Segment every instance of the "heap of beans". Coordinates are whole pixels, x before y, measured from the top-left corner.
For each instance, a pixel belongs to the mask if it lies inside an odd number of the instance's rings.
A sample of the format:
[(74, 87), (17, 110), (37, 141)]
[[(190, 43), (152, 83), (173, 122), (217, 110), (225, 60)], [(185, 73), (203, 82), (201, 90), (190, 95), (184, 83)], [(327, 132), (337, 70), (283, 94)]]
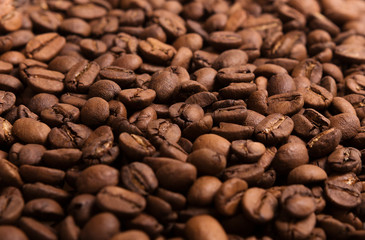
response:
[(365, 0), (64, 0), (0, 0), (0, 240), (7, 240), (252, 240), (286, 240), (365, 239), (365, 96)]

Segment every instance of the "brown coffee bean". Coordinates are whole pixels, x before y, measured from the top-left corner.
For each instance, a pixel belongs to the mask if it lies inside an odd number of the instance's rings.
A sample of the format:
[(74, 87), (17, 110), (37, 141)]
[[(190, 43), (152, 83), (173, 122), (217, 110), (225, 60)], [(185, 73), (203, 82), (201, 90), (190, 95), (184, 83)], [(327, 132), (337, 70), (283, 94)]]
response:
[(106, 16), (106, 9), (101, 6), (91, 3), (87, 3), (85, 4), (75, 5), (70, 8), (69, 8), (67, 12), (69, 16), (81, 18), (87, 20), (91, 20), (91, 19), (103, 17), (105, 14)]
[[(0, 204), (2, 211), (0, 215), (0, 222), (2, 225), (9, 224), (14, 224), (20, 217), (24, 207), (24, 201), (21, 193), (17, 188), (13, 187), (7, 187), (2, 190), (2, 191), (0, 195)], [(1, 237), (1, 232), (0, 235)]]
[(264, 172), (264, 168), (261, 166), (257, 164), (238, 164), (240, 165), (236, 165), (226, 168), (223, 173), (223, 177), (226, 179), (237, 178), (239, 178), (246, 181), (250, 186), (255, 184), (261, 179)]
[(188, 203), (189, 203), (196, 206), (206, 206), (210, 205), (213, 201), (215, 195), (220, 187), (221, 187), (222, 183), (218, 178), (211, 176), (203, 176), (199, 178), (198, 178), (190, 188), (188, 192), (187, 197)]
[(148, 165), (139, 162), (135, 162), (124, 166), (121, 170), (121, 180), (124, 186), (130, 190), (137, 193), (144, 195), (154, 192), (158, 185), (158, 182), (154, 172), (152, 170)]
[(22, 141), (26, 143), (44, 144), (47, 140), (48, 135), (51, 130), (46, 124), (42, 123), (30, 118), (22, 118), (18, 120), (17, 119), (13, 125), (12, 133), (15, 134), (13, 135)]
[(192, 218), (186, 223), (185, 232), (188, 239), (195, 240), (199, 240), (197, 239), (203, 240), (207, 239), (213, 240), (217, 239), (224, 240), (228, 239), (228, 237), (225, 232), (225, 231), (218, 221), (214, 218), (208, 215), (199, 215), (201, 216), (196, 216)]
[(287, 214), (282, 214), (275, 222), (275, 226), (277, 230), (280, 237), (280, 238), (285, 239), (304, 239), (308, 237), (309, 237), (315, 226), (316, 222), (316, 217), (314, 213), (313, 213), (308, 216), (309, 217), (303, 218), (290, 218), (292, 217), (285, 215)]
[(255, 131), (255, 135), (258, 140), (266, 144), (272, 145), (276, 144), (280, 142), (284, 142), (289, 136), (294, 127), (294, 124), (292, 120), (288, 117), (278, 113), (274, 113), (276, 114), (271, 114), (268, 116), (257, 125), (256, 124)]
[(33, 183), (36, 182), (41, 182), (46, 184), (55, 185), (60, 185), (62, 184), (65, 177), (65, 172), (61, 170), (57, 169), (47, 168), (49, 167), (37, 166), (27, 165), (24, 165), (20, 166), (19, 171), (21, 176), (24, 181)]
[(66, 76), (65, 81), (65, 87), (69, 90), (75, 92), (86, 92), (88, 89), (93, 83), (100, 70), (100, 68), (98, 64), (94, 62), (88, 62), (87, 60), (83, 60), (73, 66), (69, 71)]
[(340, 130), (342, 134), (342, 141), (347, 140), (355, 136), (360, 128), (360, 124), (359, 120), (356, 115), (349, 113), (342, 113), (331, 117), (329, 119), (331, 123), (330, 126), (336, 128)]
[(24, 184), (22, 189), (24, 196), (25, 199), (29, 200), (41, 198), (52, 199), (58, 202), (59, 203), (64, 203), (68, 201), (70, 199), (71, 195), (66, 191), (60, 188), (50, 185), (44, 184), (40, 182), (35, 182), (37, 183), (30, 183)]
[(98, 164), (99, 165), (94, 165), (87, 168), (81, 172), (76, 182), (77, 190), (82, 193), (95, 193), (101, 190), (103, 187), (108, 186), (117, 185), (119, 181), (119, 172), (115, 169), (111, 167), (106, 165)]
[(273, 219), (278, 207), (278, 202), (276, 198), (273, 194), (268, 191), (264, 189), (253, 187), (255, 188), (250, 188), (244, 192), (241, 203), (242, 208), (247, 217), (248, 217), (254, 221), (260, 223), (264, 223), (269, 221)]
[(66, 41), (64, 37), (62, 37), (56, 33), (46, 33), (44, 34), (38, 35), (28, 42), (26, 46), (26, 54), (29, 58), (33, 58), (40, 61), (48, 61), (55, 57), (62, 48), (65, 45)]
[(121, 149), (129, 158), (137, 160), (140, 160), (148, 156), (152, 156), (156, 150), (154, 146), (145, 138), (141, 136), (124, 132), (119, 135), (119, 145)]
[(46, 225), (41, 222), (29, 217), (21, 217), (19, 221), (19, 226), (26, 234), (28, 236), (31, 238), (38, 239), (44, 239), (55, 240), (57, 239), (57, 235), (54, 229)]
[(108, 102), (107, 102), (103, 99), (99, 97), (93, 97), (88, 100), (82, 108), (80, 112), (80, 118), (82, 122), (86, 125), (91, 126), (96, 126), (100, 125), (106, 121), (109, 116), (109, 107)]
[(327, 179), (327, 173), (321, 168), (317, 166), (310, 164), (303, 164), (291, 170), (288, 175), (288, 183), (291, 184), (307, 184), (319, 182), (323, 181)]
[(361, 155), (360, 151), (355, 148), (350, 147), (346, 148), (341, 147), (343, 148), (338, 148), (329, 155), (327, 161), (327, 165), (333, 170), (337, 172), (353, 172), (357, 173), (360, 171), (361, 167)]
[(338, 145), (342, 137), (342, 135), (341, 131), (336, 128), (331, 128), (318, 134), (314, 137), (307, 143), (308, 153), (311, 156), (321, 157), (325, 156), (333, 151)]
[(62, 207), (55, 201), (51, 199), (45, 198), (39, 198), (27, 202), (24, 207), (23, 211), (24, 215), (33, 217), (37, 219), (44, 220), (54, 220), (61, 219), (64, 215), (64, 213)]
[(347, 173), (343, 175), (333, 176), (329, 177), (325, 182), (325, 193), (329, 201), (337, 206), (344, 208), (351, 208), (355, 207), (361, 203), (361, 197), (360, 193), (362, 186), (358, 179), (354, 173)]
[(34, 25), (34, 27), (41, 31), (46, 32), (52, 32), (57, 30), (57, 29), (60, 25), (63, 19), (62, 15), (59, 14), (51, 11), (46, 11), (42, 10), (44, 11), (35, 11), (30, 13), (30, 18), (32, 21)]
[(72, 216), (67, 216), (60, 224), (58, 230), (59, 228), (59, 237), (61, 240), (65, 239), (76, 240), (78, 239), (80, 233), (80, 229), (76, 224)]
[(140, 51), (141, 51), (142, 56), (146, 58), (146, 60), (151, 61), (149, 62), (161, 63), (163, 64), (167, 62), (172, 60), (172, 59), (176, 53), (176, 52), (175, 48), (170, 45), (164, 43), (154, 38), (148, 38), (145, 40), (140, 41), (138, 46)]
[(289, 92), (291, 93), (287, 93), (277, 94), (273, 95), (268, 98), (267, 101), (268, 106), (267, 111), (268, 114), (276, 113), (280, 113), (284, 115), (292, 115), (300, 111), (304, 105), (304, 99), (303, 95), (299, 92)]
[(56, 148), (81, 148), (83, 145), (85, 141), (89, 136), (91, 134), (92, 130), (86, 126), (81, 124), (76, 124), (71, 122), (67, 122), (64, 126), (63, 124), (60, 128), (53, 128), (50, 132), (48, 138), (48, 140), (51, 145), (52, 146)]
[(115, 186), (107, 186), (100, 190), (96, 197), (96, 203), (100, 209), (105, 211), (109, 211), (117, 215), (124, 216), (135, 216), (143, 211), (146, 205), (146, 201), (145, 198), (138, 194), (122, 188)]
[(8, 225), (4, 225), (0, 226), (0, 237), (4, 240), (27, 240), (28, 238), (26, 234), (20, 229), (16, 227)]
[(241, 201), (244, 192), (248, 187), (247, 183), (245, 181), (238, 178), (232, 178), (227, 180), (226, 180), (220, 187), (216, 193), (214, 199), (215, 206), (218, 212), (223, 215), (227, 216), (231, 216), (233, 215), (237, 212), (238, 206)]
[(117, 234), (112, 237), (111, 240), (130, 240), (134, 239), (147, 240), (149, 239), (148, 235), (142, 231), (138, 230), (126, 230), (128, 231), (124, 231)]
[(112, 214), (108, 212), (103, 212), (93, 216), (85, 225), (81, 231), (80, 234), (80, 239), (83, 240), (110, 239), (111, 237), (119, 232), (120, 224), (119, 220)]

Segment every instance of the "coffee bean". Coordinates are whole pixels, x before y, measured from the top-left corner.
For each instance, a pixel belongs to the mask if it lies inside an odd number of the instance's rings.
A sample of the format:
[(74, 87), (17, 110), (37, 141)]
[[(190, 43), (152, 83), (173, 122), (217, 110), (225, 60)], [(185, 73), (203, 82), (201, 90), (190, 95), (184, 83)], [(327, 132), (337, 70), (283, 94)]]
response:
[(361, 200), (360, 192), (362, 188), (361, 184), (358, 179), (354, 173), (347, 173), (343, 175), (333, 176), (329, 177), (325, 182), (325, 193), (330, 202), (334, 204), (343, 208), (350, 208), (355, 207), (360, 204)]
[(18, 240), (27, 240), (28, 238), (22, 230), (16, 227), (7, 225), (2, 225), (4, 226), (0, 226), (0, 237), (5, 240), (9, 240), (13, 239)]
[(222, 184), (216, 193), (214, 199), (215, 206), (218, 212), (226, 216), (231, 216), (235, 214), (237, 212), (238, 206), (241, 201), (244, 192), (248, 187), (247, 183), (245, 181), (238, 178), (231, 178), (222, 183)]
[(82, 171), (77, 179), (76, 184), (78, 191), (82, 193), (95, 193), (102, 189), (105, 186), (113, 185), (117, 185), (119, 181), (119, 172), (112, 167), (105, 165), (100, 164), (94, 165), (89, 167)]
[(193, 205), (198, 206), (206, 206), (210, 205), (213, 201), (215, 195), (222, 184), (220, 180), (218, 178), (211, 176), (204, 176), (199, 178), (198, 178), (190, 188), (187, 197), (188, 202)]
[(61, 219), (64, 215), (64, 213), (62, 207), (55, 201), (51, 199), (45, 198), (39, 198), (27, 202), (24, 207), (23, 212), (25, 215), (33, 217), (42, 220), (54, 220)]
[(124, 186), (128, 189), (143, 195), (148, 195), (146, 194), (151, 193), (158, 187), (158, 182), (155, 174), (149, 166), (145, 164), (136, 162), (124, 166), (121, 170), (121, 180)]
[[(24, 201), (21, 193), (17, 188), (13, 187), (8, 187), (3, 189), (0, 195), (0, 205), (3, 210), (2, 211), (0, 215), (0, 222), (2, 225), (15, 223), (20, 217), (24, 207)], [(1, 232), (0, 235), (1, 237)]]
[(264, 172), (264, 168), (261, 166), (257, 164), (238, 164), (240, 165), (236, 165), (226, 168), (224, 171), (223, 176), (225, 179), (238, 178), (239, 178), (246, 181), (250, 186), (255, 184), (262, 176)]
[(188, 239), (195, 240), (199, 239), (203, 240), (208, 239), (214, 240), (215, 239), (222, 239), (220, 240), (228, 239), (228, 237), (225, 232), (223, 228), (217, 220), (212, 217), (208, 215), (199, 215), (201, 216), (196, 216), (190, 219), (187, 223), (185, 228), (185, 232)]
[(255, 131), (255, 135), (258, 140), (266, 144), (272, 145), (276, 143), (285, 141), (289, 136), (294, 127), (294, 124), (292, 120), (288, 117), (278, 113), (276, 113), (268, 116), (257, 125), (256, 124)]
[(30, 118), (23, 118), (16, 120), (14, 124), (13, 125), (12, 134), (23, 142), (27, 143), (44, 144), (47, 140), (48, 135), (51, 130), (47, 125), (43, 123)]
[(56, 201), (59, 203), (63, 203), (67, 202), (70, 198), (71, 195), (66, 191), (60, 188), (50, 185), (44, 184), (40, 182), (35, 182), (37, 183), (30, 183), (24, 184), (22, 189), (24, 196), (25, 199), (29, 200), (41, 198), (51, 199)]
[(355, 136), (357, 133), (360, 127), (359, 120), (354, 114), (347, 113), (343, 113), (331, 117), (329, 120), (331, 121), (330, 127), (334, 127), (340, 130), (342, 134), (342, 140), (347, 140)]
[(133, 159), (143, 159), (143, 157), (152, 156), (156, 150), (154, 146), (145, 138), (141, 136), (136, 135), (127, 133), (121, 133), (119, 137), (119, 145), (120, 147), (127, 156)]
[(46, 33), (44, 34), (38, 35), (28, 42), (26, 46), (26, 54), (29, 58), (33, 58), (40, 61), (48, 61), (56, 56), (61, 49), (65, 45), (66, 41), (64, 37), (62, 37), (56, 33)]
[(308, 216), (309, 217), (303, 218), (291, 218), (291, 217), (284, 214), (275, 221), (275, 226), (278, 232), (279, 236), (283, 239), (304, 239), (310, 235), (314, 228), (316, 223), (316, 217), (314, 213), (313, 213)]
[(85, 225), (82, 229), (80, 233), (80, 239), (84, 240), (88, 239), (92, 240), (101, 239), (109, 239), (114, 235), (119, 232), (120, 224), (119, 220), (112, 214), (108, 212), (103, 212), (93, 216)]
[(124, 240), (133, 239), (148, 240), (149, 238), (147, 234), (142, 231), (138, 230), (126, 230), (128, 231), (124, 231), (117, 234), (112, 237), (111, 240)]
[(76, 224), (72, 216), (68, 216), (60, 223), (59, 228), (60, 235), (59, 237), (60, 239), (64, 239), (77, 240), (79, 236), (80, 232), (80, 229)]
[(75, 92), (86, 92), (88, 89), (93, 83), (100, 70), (100, 68), (98, 64), (94, 62), (88, 62), (87, 60), (83, 60), (73, 66), (69, 71), (66, 76), (65, 81), (65, 87), (69, 90)]
[(264, 189), (258, 188), (250, 188), (244, 192), (241, 203), (244, 213), (251, 219), (256, 222), (260, 223), (264, 223), (270, 221), (274, 216), (277, 210), (278, 206), (278, 202), (274, 195), (268, 191)]
[(31, 238), (38, 239), (45, 239), (56, 240), (57, 236), (54, 229), (46, 225), (41, 222), (29, 217), (21, 217), (19, 221), (19, 226), (24, 232), (28, 236)]
[(288, 183), (293, 184), (306, 184), (318, 182), (323, 181), (327, 179), (327, 174), (324, 170), (317, 166), (309, 164), (303, 164), (291, 170), (288, 175)]

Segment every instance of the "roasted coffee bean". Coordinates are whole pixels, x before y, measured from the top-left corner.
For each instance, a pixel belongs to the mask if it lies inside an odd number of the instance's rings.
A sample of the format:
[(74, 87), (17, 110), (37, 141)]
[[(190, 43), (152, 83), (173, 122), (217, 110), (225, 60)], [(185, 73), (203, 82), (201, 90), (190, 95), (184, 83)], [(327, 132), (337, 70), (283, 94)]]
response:
[(24, 201), (21, 193), (17, 188), (13, 187), (7, 187), (2, 190), (2, 191), (0, 195), (0, 205), (2, 210), (0, 216), (0, 222), (2, 225), (15, 223), (20, 217), (24, 207)]
[(294, 123), (290, 118), (279, 113), (275, 113), (268, 116), (258, 124), (255, 128), (255, 135), (258, 140), (266, 144), (273, 145), (282, 142), (286, 141), (292, 131), (294, 127)]
[(65, 123), (71, 121), (71, 122), (75, 122), (79, 120), (80, 114), (80, 110), (77, 108), (69, 104), (64, 104), (60, 103), (52, 106), (51, 108), (45, 109), (41, 112), (41, 119), (48, 125), (52, 127), (56, 126), (60, 126)]
[(189, 163), (185, 163), (175, 159), (167, 158), (163, 158), (145, 157), (144, 162), (150, 166), (154, 171), (159, 182), (159, 186), (168, 189), (166, 190), (178, 191), (178, 192), (182, 191), (186, 191), (190, 186), (196, 180), (197, 174), (197, 170), (195, 166)]
[(311, 190), (307, 188), (303, 185), (294, 185), (289, 186), (285, 188), (281, 195), (280, 202), (286, 212), (291, 216), (297, 218), (304, 218), (308, 216), (314, 212), (316, 207), (315, 202)]
[(303, 164), (291, 170), (288, 175), (288, 183), (291, 184), (307, 184), (319, 182), (323, 181), (327, 179), (327, 173), (321, 168), (317, 166), (310, 164)]
[(342, 135), (341, 131), (336, 128), (331, 128), (318, 134), (310, 140), (307, 144), (308, 152), (310, 156), (322, 157), (325, 156), (330, 153), (337, 147), (341, 140), (342, 136)]
[(275, 155), (275, 157), (273, 161), (273, 166), (275, 170), (281, 173), (286, 173), (299, 166), (305, 164), (307, 164), (309, 161), (308, 151), (303, 141), (299, 139), (299, 141), (297, 142), (290, 142), (290, 138), (288, 142), (288, 143), (281, 145), (278, 149)]
[(9, 160), (13, 163), (17, 165), (25, 165), (23, 164), (35, 165), (39, 164), (46, 149), (43, 145), (35, 144), (30, 144), (24, 145), (17, 143), (15, 143), (11, 148), (9, 154)]
[(156, 150), (154, 146), (145, 138), (141, 136), (133, 134), (125, 133), (121, 133), (119, 136), (119, 145), (121, 149), (129, 158), (137, 160), (140, 160), (148, 156), (152, 156)]
[(73, 92), (86, 92), (88, 89), (93, 83), (100, 70), (100, 68), (98, 64), (94, 62), (88, 62), (87, 60), (83, 60), (74, 65), (69, 71), (66, 76), (65, 81), (65, 87), (69, 90)]
[(357, 176), (353, 173), (347, 173), (343, 175), (333, 176), (329, 177), (325, 182), (325, 193), (330, 202), (336, 205), (343, 208), (351, 208), (355, 207), (361, 203), (361, 197), (360, 192), (362, 188), (361, 184)]
[(292, 119), (294, 123), (294, 132), (299, 136), (304, 138), (308, 138), (313, 137), (321, 132), (322, 132), (328, 129), (330, 125), (330, 121), (324, 116), (320, 113), (313, 109), (309, 108), (304, 110), (303, 114), (297, 114), (292, 117)]
[(223, 240), (228, 239), (228, 237), (225, 232), (223, 228), (218, 221), (214, 218), (208, 215), (199, 215), (201, 216), (196, 216), (192, 218), (186, 223), (185, 232), (188, 239), (195, 240), (199, 239), (202, 240), (208, 239), (212, 240), (219, 239)]
[(78, 239), (80, 233), (80, 229), (76, 224), (72, 216), (67, 216), (60, 224), (58, 228), (59, 234), (59, 238), (62, 239), (67, 239), (74, 240)]
[(23, 142), (27, 143), (44, 144), (47, 140), (48, 134), (49, 134), (51, 130), (47, 125), (43, 123), (30, 118), (23, 118), (16, 120), (13, 125), (12, 134)]
[(30, 216), (37, 219), (44, 220), (54, 220), (61, 219), (64, 215), (64, 213), (62, 207), (55, 201), (51, 199), (45, 198), (40, 198), (32, 200), (31, 200), (26, 203), (23, 210), (24, 215)]
[(64, 88), (64, 85), (63, 80), (65, 76), (61, 73), (60, 72), (52, 71), (37, 67), (33, 67), (25, 69), (24, 68), (24, 72), (26, 76), (26, 80), (31, 89), (37, 92), (53, 93), (53, 94), (62, 92)]
[(99, 97), (95, 97), (88, 99), (84, 106), (82, 108), (80, 112), (80, 118), (82, 122), (86, 125), (91, 126), (98, 126), (105, 122), (109, 116), (109, 106), (108, 102), (103, 99)]
[(38, 239), (50, 239), (55, 240), (57, 239), (57, 235), (54, 229), (53, 228), (46, 225), (41, 222), (29, 217), (21, 217), (19, 221), (19, 226), (24, 232), (28, 236), (31, 238)]
[(10, 239), (19, 240), (27, 240), (28, 238), (24, 232), (20, 229), (16, 227), (7, 225), (4, 225), (0, 226), (0, 235), (2, 239), (7, 240), (12, 240)]
[(359, 173), (361, 169), (361, 155), (360, 151), (355, 148), (349, 147), (347, 148), (339, 148), (332, 152), (328, 157), (327, 161), (327, 165), (333, 170), (337, 172), (350, 172)]
[(277, 94), (270, 96), (267, 100), (267, 113), (269, 114), (276, 113), (280, 113), (284, 115), (292, 115), (300, 111), (304, 105), (304, 99), (303, 95), (299, 92), (292, 92), (288, 93)]
[(41, 93), (37, 94), (32, 97), (27, 105), (31, 111), (38, 115), (40, 114), (42, 110), (52, 107), (55, 104), (59, 102), (59, 100), (55, 95), (44, 93)]
[(91, 134), (92, 130), (86, 126), (81, 124), (76, 124), (71, 122), (67, 122), (67, 123), (63, 125), (59, 128), (54, 128), (50, 131), (48, 136), (48, 140), (51, 145), (56, 148), (81, 148), (83, 145), (85, 141), (89, 136)]
[(32, 58), (41, 61), (48, 61), (53, 58), (55, 57), (65, 44), (66, 42), (65, 38), (61, 36), (56, 33), (46, 33), (44, 34), (38, 35), (36, 36), (27, 43), (26, 48), (26, 55), (30, 58)]
[(329, 118), (330, 122), (331, 122), (330, 127), (332, 127), (336, 128), (340, 130), (342, 134), (342, 141), (347, 140), (353, 138), (357, 133), (360, 127), (360, 123), (358, 118), (353, 114), (349, 113), (341, 113), (343, 114), (338, 114)]
[(204, 176), (199, 178), (198, 178), (190, 188), (188, 192), (187, 197), (188, 203), (189, 203), (196, 206), (206, 206), (210, 205), (213, 201), (215, 195), (220, 187), (221, 187), (222, 183), (218, 178), (211, 176)]
[(158, 119), (150, 122), (147, 127), (147, 135), (154, 145), (161, 145), (164, 141), (168, 141), (172, 143), (177, 143), (181, 136), (181, 131), (178, 125), (172, 123), (164, 119)]
[(304, 99), (304, 103), (305, 107), (312, 108), (313, 108), (320, 111), (328, 107), (331, 103), (333, 99), (333, 98), (332, 94), (322, 87), (313, 83), (307, 88), (298, 90), (303, 94)]
[(122, 188), (115, 186), (107, 186), (100, 190), (96, 197), (96, 203), (102, 210), (109, 211), (117, 215), (126, 216), (134, 216), (142, 212), (146, 205), (146, 201), (142, 196), (138, 194)]
[(244, 192), (241, 203), (244, 212), (249, 218), (258, 223), (264, 223), (269, 221), (274, 218), (278, 207), (278, 201), (274, 195), (270, 192), (264, 189), (253, 187), (255, 188), (250, 188)]
[(309, 217), (303, 218), (293, 218), (284, 214), (281, 215), (275, 222), (275, 226), (277, 230), (280, 237), (280, 238), (285, 239), (304, 239), (308, 237), (309, 237), (315, 226), (316, 222), (316, 217), (314, 213), (313, 213), (308, 216)]
[(237, 140), (232, 142), (231, 147), (232, 153), (236, 155), (237, 157), (241, 159), (241, 161), (249, 163), (250, 162), (255, 162), (264, 154), (266, 150), (265, 146), (261, 143), (257, 142), (254, 142), (250, 140)]
[(41, 182), (46, 184), (55, 185), (60, 185), (63, 183), (65, 176), (65, 172), (61, 170), (40, 166), (23, 165), (19, 167), (19, 172), (21, 176), (24, 181), (33, 183), (37, 182)]
[(221, 173), (224, 169), (226, 165), (227, 161), (225, 156), (221, 154), (216, 152), (214, 149), (205, 148), (201, 148), (197, 150), (195, 150), (191, 153), (189, 155), (186, 161), (189, 162), (194, 165), (197, 169), (198, 173), (208, 175), (217, 175)]
[(264, 168), (261, 166), (257, 164), (238, 164), (240, 165), (236, 165), (226, 168), (224, 171), (223, 176), (225, 179), (238, 178), (239, 178), (246, 181), (250, 186), (256, 184), (262, 176), (264, 172)]
[(82, 171), (78, 177), (76, 182), (77, 190), (82, 193), (95, 193), (102, 189), (103, 187), (108, 186), (117, 185), (119, 181), (119, 172), (115, 169), (106, 165), (98, 164), (89, 167)]
[(124, 186), (128, 189), (143, 195), (154, 192), (158, 185), (158, 182), (155, 174), (149, 166), (145, 164), (136, 162), (124, 166), (121, 170), (121, 180)]
[(80, 239), (84, 240), (88, 239), (92, 240), (101, 239), (109, 239), (114, 235), (119, 232), (120, 224), (120, 223), (116, 216), (115, 216), (111, 213), (107, 212), (103, 212), (93, 216), (85, 225), (82, 229), (80, 233)]
[(114, 136), (112, 131), (110, 127), (103, 125), (93, 131), (85, 141), (82, 148), (82, 159), (84, 163), (88, 165), (101, 164), (110, 164), (115, 160), (119, 153), (119, 148), (113, 144)]
[(24, 184), (22, 189), (24, 196), (25, 199), (29, 200), (41, 198), (52, 199), (60, 203), (64, 203), (68, 201), (69, 200), (71, 195), (66, 191), (60, 188), (55, 187), (51, 185), (44, 184), (40, 182), (35, 182), (37, 183), (30, 183)]
[[(5, 74), (0, 74), (0, 89), (4, 91), (16, 92), (20, 92), (24, 87), (21, 81), (15, 77)], [(2, 68), (6, 70), (7, 67), (9, 70), (9, 66), (6, 66), (7, 63), (1, 64), (1, 59), (0, 61), (0, 72), (6, 73), (8, 71), (3, 71), (1, 70)], [(11, 66), (9, 73), (10, 72), (12, 68), (12, 65), (10, 64)]]

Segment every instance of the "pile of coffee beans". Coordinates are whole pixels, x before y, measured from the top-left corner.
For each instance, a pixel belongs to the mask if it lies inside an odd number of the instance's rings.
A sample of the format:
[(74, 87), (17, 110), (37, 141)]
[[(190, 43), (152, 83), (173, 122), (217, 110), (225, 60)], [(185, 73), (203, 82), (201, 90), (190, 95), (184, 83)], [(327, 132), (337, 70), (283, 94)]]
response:
[(0, 240), (219, 240), (286, 240), (365, 239), (365, 1), (361, 0), (0, 0)]

